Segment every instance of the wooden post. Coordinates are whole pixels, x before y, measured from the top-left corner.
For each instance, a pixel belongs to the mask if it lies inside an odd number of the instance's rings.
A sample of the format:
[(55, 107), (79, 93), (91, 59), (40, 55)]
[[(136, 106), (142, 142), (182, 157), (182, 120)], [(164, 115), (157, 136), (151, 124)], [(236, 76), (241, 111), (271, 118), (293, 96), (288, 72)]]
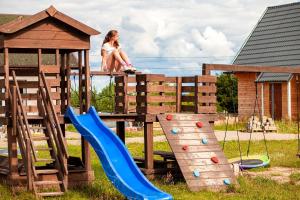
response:
[(71, 95), (70, 90), (71, 92), (71, 87), (70, 76), (71, 72), (70, 59), (70, 53), (67, 53), (66, 62), (66, 84), (67, 88), (66, 86), (67, 90), (67, 105), (68, 107), (71, 103), (70, 104)]
[(4, 48), (4, 73), (5, 89), (5, 99), (6, 113), (6, 117), (9, 117), (10, 115), (10, 108), (9, 95), (8, 90), (9, 92), (9, 50), (8, 48)]
[(123, 104), (124, 108), (124, 114), (127, 114), (128, 113), (128, 109), (129, 105), (127, 89), (128, 85), (128, 76), (127, 74), (123, 76), (123, 80), (124, 94), (123, 93), (124, 97), (124, 106)]
[(195, 76), (194, 84), (195, 84), (194, 99), (194, 107), (195, 105), (194, 109), (194, 113), (195, 111), (196, 115), (199, 111), (198, 107), (199, 109), (198, 96), (198, 91), (199, 93), (198, 88), (198, 76)]
[(11, 180), (19, 176), (18, 171), (18, 164), (17, 145), (17, 138), (16, 140), (17, 132), (17, 93), (16, 86), (13, 86), (12, 95), (12, 100), (11, 98), (12, 106), (11, 105), (12, 128), (10, 124), (8, 130), (8, 142), (9, 162), (9, 166)]
[(182, 87), (182, 77), (176, 77), (176, 112), (179, 113), (181, 112), (181, 103)]
[(60, 71), (61, 81), (60, 85), (61, 93), (61, 112), (64, 113), (66, 109), (65, 104), (66, 106), (66, 96), (65, 92), (66, 84), (65, 75), (66, 59), (66, 53), (64, 53), (62, 54), (61, 63)]
[(153, 170), (154, 165), (153, 152), (153, 122), (144, 122), (144, 143), (145, 161), (145, 165), (146, 171), (150, 171)]
[(117, 121), (116, 123), (117, 127), (116, 125), (116, 130), (117, 134), (119, 137), (123, 142), (125, 145), (125, 121)]
[(26, 146), (26, 160), (25, 164), (26, 163), (27, 179), (27, 187), (28, 191), (32, 191), (33, 187), (32, 172), (31, 164), (31, 160), (30, 141), (27, 137), (25, 140)]
[(83, 104), (81, 102), (83, 101), (82, 92), (83, 87), (82, 82), (83, 81), (82, 76), (83, 73), (82, 68), (82, 50), (81, 50), (79, 51), (78, 52), (78, 67), (79, 71), (78, 84), (79, 88), (78, 89), (79, 98), (80, 106), (80, 112), (82, 115), (83, 111)]
[[(84, 79), (84, 88), (83, 86), (84, 92), (84, 111), (87, 112), (90, 106), (90, 89), (89, 91), (90, 85), (90, 77), (89, 58), (89, 50), (84, 50)], [(90, 171), (91, 169), (91, 154), (89, 144), (86, 140), (82, 138), (82, 158), (85, 168), (86, 171)]]

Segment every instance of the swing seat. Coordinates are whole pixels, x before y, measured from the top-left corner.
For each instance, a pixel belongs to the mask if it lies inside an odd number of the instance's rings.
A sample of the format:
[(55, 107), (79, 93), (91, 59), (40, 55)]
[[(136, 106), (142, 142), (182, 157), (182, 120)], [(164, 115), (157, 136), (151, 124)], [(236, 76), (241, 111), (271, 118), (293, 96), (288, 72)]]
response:
[(229, 162), (234, 164), (238, 164), (241, 170), (251, 169), (255, 168), (259, 168), (268, 166), (270, 163), (270, 158), (266, 155), (252, 155), (248, 156), (242, 156), (242, 162), (239, 156), (235, 158), (229, 159)]

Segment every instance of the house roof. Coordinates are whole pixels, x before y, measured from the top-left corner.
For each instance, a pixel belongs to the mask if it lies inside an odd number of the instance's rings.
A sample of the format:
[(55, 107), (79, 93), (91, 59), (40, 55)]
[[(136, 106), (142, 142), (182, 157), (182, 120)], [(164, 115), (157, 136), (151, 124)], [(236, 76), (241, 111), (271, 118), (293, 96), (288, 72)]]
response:
[[(277, 66), (300, 66), (300, 2), (293, 3), (276, 6), (268, 7), (248, 38), (238, 53), (232, 64), (243, 65)], [(270, 81), (281, 80), (283, 74), (279, 75), (269, 73), (263, 76), (265, 81), (268, 76)], [(289, 74), (285, 74), (285, 78), (289, 76)]]
[(52, 6), (49, 7), (49, 8), (38, 13), (30, 16), (23, 16), (21, 15), (12, 20), (10, 20), (6, 23), (0, 25), (0, 33), (4, 33), (9, 34), (14, 33), (29, 26), (49, 17), (51, 17), (63, 22), (80, 31), (88, 35), (97, 35), (101, 33), (98, 31), (74, 19), (58, 11)]
[(256, 80), (256, 82), (287, 82), (292, 78), (292, 74), (288, 73), (268, 73), (264, 72), (266, 73), (261, 73)]

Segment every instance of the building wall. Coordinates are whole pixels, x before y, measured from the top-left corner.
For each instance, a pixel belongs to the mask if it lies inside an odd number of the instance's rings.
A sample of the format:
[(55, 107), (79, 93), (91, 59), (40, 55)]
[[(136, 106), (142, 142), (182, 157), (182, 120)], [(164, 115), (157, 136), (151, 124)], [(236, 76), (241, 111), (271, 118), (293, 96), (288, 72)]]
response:
[[(256, 94), (255, 91), (255, 87), (256, 73), (235, 73), (236, 78), (237, 76), (238, 82), (238, 109), (239, 117), (242, 119), (246, 119), (253, 115), (253, 111), (255, 103), (255, 98)], [(259, 88), (258, 90), (259, 94), (259, 98), (261, 92)], [(259, 99), (259, 107), (260, 105), (260, 97)], [(257, 109), (256, 112), (258, 111)]]

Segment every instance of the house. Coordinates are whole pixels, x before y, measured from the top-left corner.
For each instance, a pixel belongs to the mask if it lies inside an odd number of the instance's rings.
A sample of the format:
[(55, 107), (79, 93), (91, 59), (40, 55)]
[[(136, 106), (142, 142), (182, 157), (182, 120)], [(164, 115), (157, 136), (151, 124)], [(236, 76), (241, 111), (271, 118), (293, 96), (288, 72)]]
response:
[[(300, 2), (268, 7), (238, 53), (233, 62), (234, 65), (261, 66), (279, 66), (300, 67)], [(270, 116), (274, 119), (291, 119), (295, 120), (297, 117), (297, 101), (296, 76), (289, 73), (275, 73), (269, 72), (265, 73), (249, 72), (235, 72), (238, 82), (238, 109), (240, 117), (250, 117), (253, 113), (254, 105), (256, 93), (255, 82), (258, 82), (258, 88), (259, 106), (263, 115)]]

